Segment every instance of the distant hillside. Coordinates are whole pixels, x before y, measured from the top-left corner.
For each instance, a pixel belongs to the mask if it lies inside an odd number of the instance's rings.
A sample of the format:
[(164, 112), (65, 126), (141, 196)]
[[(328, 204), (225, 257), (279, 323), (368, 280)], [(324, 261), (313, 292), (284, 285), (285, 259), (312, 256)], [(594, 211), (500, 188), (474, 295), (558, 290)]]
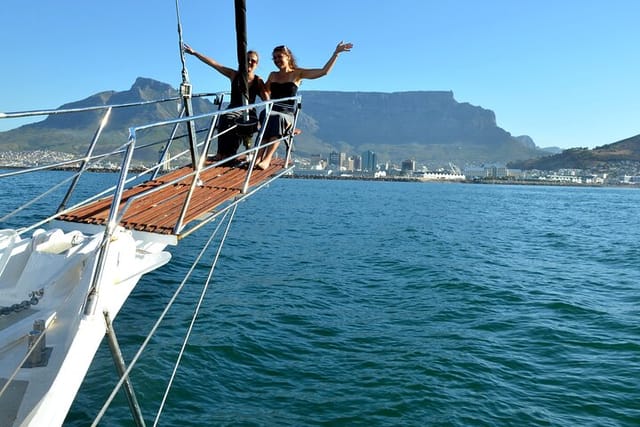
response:
[[(30, 151), (44, 149), (55, 151), (84, 154), (98, 126), (102, 112), (91, 112), (48, 116), (45, 120), (0, 133), (0, 151)], [(176, 102), (130, 108), (125, 110), (113, 109), (109, 123), (100, 138), (101, 143), (96, 149), (97, 153), (103, 153), (123, 145), (127, 140), (129, 127), (151, 121), (174, 118), (177, 110)], [(133, 103), (146, 100), (163, 99), (177, 96), (178, 92), (169, 85), (147, 78), (138, 78), (129, 90), (120, 92), (112, 91), (101, 92), (82, 100), (63, 105), (58, 109), (71, 109), (91, 106)], [(211, 109), (211, 102), (195, 99), (194, 108), (197, 112)], [(164, 139), (168, 136), (163, 132), (156, 136)], [(154, 151), (145, 155), (154, 157), (158, 154)]]
[[(414, 159), (422, 163), (442, 164), (451, 161), (461, 165), (471, 162), (475, 163), (506, 162), (543, 156), (549, 153), (538, 148), (528, 136), (515, 137), (496, 125), (495, 114), (490, 110), (455, 101), (452, 92), (431, 92), (427, 91), (390, 93), (358, 92), (302, 91), (303, 107), (298, 125), (304, 132), (297, 138), (296, 153), (299, 157), (314, 154), (328, 155), (333, 149), (351, 154), (360, 154), (367, 150), (376, 151), (380, 160), (398, 162), (407, 159)], [(83, 153), (94, 132), (98, 121), (96, 113), (86, 113), (83, 117), (75, 118), (72, 124), (68, 116), (52, 116), (38, 123), (23, 126), (18, 129), (0, 133), (0, 151), (14, 150), (19, 151), (42, 149)], [(144, 78), (138, 78), (130, 90), (121, 92), (109, 91), (96, 94), (83, 100), (64, 105), (60, 108), (74, 108), (98, 104), (126, 103), (175, 96), (178, 91), (167, 84)], [(110, 124), (104, 133), (102, 151), (119, 146), (126, 140), (128, 127), (132, 125), (173, 116), (176, 107), (173, 102), (161, 107), (139, 107), (135, 114), (124, 116), (122, 111), (114, 110)], [(196, 111), (205, 111), (213, 107), (208, 101), (197, 100), (194, 106)]]
[(608, 165), (626, 162), (640, 162), (640, 135), (638, 135), (613, 143), (592, 149), (580, 148), (575, 148), (566, 150), (559, 154), (523, 161), (512, 162), (508, 164), (509, 167), (523, 169), (556, 170), (562, 168), (587, 169), (598, 169)]
[(398, 161), (412, 158), (422, 162), (441, 163), (451, 161), (461, 164), (472, 162), (478, 163), (499, 162), (536, 157), (549, 154), (537, 148), (529, 137), (515, 137), (497, 126), (495, 115), (491, 110), (455, 101), (452, 92), (440, 92), (428, 91), (388, 93), (360, 92), (303, 91), (303, 114), (300, 125), (305, 132), (299, 137), (300, 143), (297, 147), (299, 151), (324, 152), (331, 147), (337, 147), (342, 151), (359, 154), (367, 150), (375, 151), (383, 158)]

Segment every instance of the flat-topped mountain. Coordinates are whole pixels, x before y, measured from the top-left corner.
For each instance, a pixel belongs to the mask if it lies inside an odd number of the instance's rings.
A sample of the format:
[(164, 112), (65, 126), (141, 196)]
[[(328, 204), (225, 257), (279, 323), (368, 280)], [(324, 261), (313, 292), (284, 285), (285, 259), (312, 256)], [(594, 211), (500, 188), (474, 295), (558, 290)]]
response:
[[(375, 151), (383, 158), (397, 161), (411, 159), (427, 163), (432, 162), (439, 163), (451, 161), (458, 163), (474, 162), (478, 163), (499, 162), (536, 157), (547, 154), (535, 146), (529, 137), (515, 137), (496, 125), (496, 119), (493, 111), (465, 103), (457, 103), (451, 91), (424, 91), (387, 93), (361, 92), (302, 91), (303, 105), (300, 127), (305, 131), (299, 138), (318, 152), (337, 146), (341, 151), (359, 154), (367, 150)], [(303, 146), (299, 144), (297, 149), (302, 150)]]
[[(528, 136), (514, 137), (507, 131), (497, 126), (494, 112), (477, 106), (457, 102), (451, 91), (423, 91), (390, 93), (362, 92), (302, 91), (303, 106), (298, 126), (303, 132), (296, 140), (295, 154), (302, 157), (317, 154), (327, 155), (332, 151), (341, 151), (351, 155), (360, 154), (368, 150), (375, 151), (381, 161), (399, 162), (408, 158), (426, 164), (507, 162), (534, 158), (548, 154), (537, 147)], [(0, 151), (23, 151), (43, 149), (72, 152), (83, 152), (96, 129), (97, 113), (89, 112), (81, 116), (51, 116), (40, 122), (23, 126), (18, 129), (0, 133)], [(145, 78), (138, 78), (129, 90), (120, 92), (110, 91), (98, 93), (85, 99), (61, 106), (61, 108), (75, 108), (99, 104), (120, 104), (176, 96), (178, 92), (168, 84)], [(168, 110), (176, 108), (174, 102), (161, 106), (139, 106), (134, 113), (114, 110), (109, 126), (103, 134), (101, 152), (121, 145), (126, 140), (128, 126), (173, 116)], [(196, 99), (193, 104), (196, 112), (215, 108), (208, 100)]]

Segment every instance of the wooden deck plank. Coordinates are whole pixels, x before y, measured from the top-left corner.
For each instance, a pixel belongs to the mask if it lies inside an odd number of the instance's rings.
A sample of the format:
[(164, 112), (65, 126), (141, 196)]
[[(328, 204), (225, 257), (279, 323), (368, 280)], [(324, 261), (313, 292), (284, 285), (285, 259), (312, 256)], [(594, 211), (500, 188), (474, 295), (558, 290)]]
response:
[[(204, 185), (195, 188), (190, 207), (185, 216), (185, 221), (189, 222), (197, 217), (210, 210), (212, 206), (217, 206), (236, 195), (240, 195), (240, 188), (233, 189), (239, 176), (243, 181), (246, 174), (246, 169), (236, 168), (217, 168), (212, 171), (208, 171), (200, 177)], [(182, 210), (189, 188), (185, 188), (183, 192), (175, 192), (167, 199), (164, 192), (153, 198), (154, 202), (162, 202), (162, 212), (151, 209), (127, 213), (124, 219), (133, 228), (145, 228), (145, 224), (153, 224), (158, 227), (165, 228), (173, 228)], [(214, 188), (210, 183), (223, 184)], [(154, 207), (154, 203), (148, 202), (149, 207)], [(212, 197), (217, 193), (221, 193), (216, 198)], [(233, 194), (228, 193), (233, 190)]]
[[(144, 192), (175, 180), (179, 180), (171, 185), (133, 201), (125, 213), (120, 225), (128, 229), (164, 234), (173, 234), (176, 225), (189, 191), (193, 177), (187, 175), (193, 170), (188, 166), (125, 190), (120, 205), (122, 209), (131, 198)], [(216, 209), (226, 202), (240, 195), (247, 173), (246, 167), (236, 167), (220, 166), (202, 172), (200, 176), (203, 185), (195, 188), (184, 218), (185, 225)], [(107, 223), (112, 197), (108, 197), (76, 209), (57, 218), (64, 221), (102, 225)], [(249, 185), (250, 188), (260, 184), (284, 168), (284, 159), (275, 159), (267, 170), (253, 170)]]

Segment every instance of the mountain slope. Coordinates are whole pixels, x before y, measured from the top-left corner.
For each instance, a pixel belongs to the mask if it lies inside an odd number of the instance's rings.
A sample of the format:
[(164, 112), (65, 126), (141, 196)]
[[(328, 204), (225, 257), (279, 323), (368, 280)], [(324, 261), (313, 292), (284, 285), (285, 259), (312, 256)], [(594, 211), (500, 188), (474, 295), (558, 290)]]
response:
[[(502, 163), (542, 156), (547, 154), (536, 147), (532, 140), (525, 136), (515, 137), (497, 125), (494, 111), (455, 101), (452, 92), (419, 91), (390, 93), (361, 92), (302, 91), (303, 107), (298, 125), (304, 132), (296, 140), (296, 156), (307, 156), (318, 154), (328, 155), (333, 150), (345, 152), (349, 155), (358, 155), (367, 150), (376, 151), (381, 161), (399, 162), (406, 159), (413, 159), (423, 163), (442, 164), (451, 161), (460, 164), (498, 162)], [(69, 123), (70, 116), (51, 116), (40, 122), (23, 126), (18, 129), (0, 133), (0, 151), (48, 149), (71, 152), (84, 152), (97, 126), (99, 113), (89, 112)], [(176, 103), (168, 103), (159, 107), (138, 106), (135, 114), (114, 110), (111, 121), (103, 135), (99, 153), (120, 146), (126, 141), (128, 128), (134, 124), (163, 119), (173, 116)], [(117, 92), (111, 91), (98, 93), (83, 100), (64, 105), (60, 108), (75, 108), (84, 106), (126, 103), (176, 96), (178, 92), (167, 84), (144, 78), (138, 78), (129, 91)], [(209, 101), (195, 99), (194, 111), (205, 111), (215, 108)]]
[(508, 167), (523, 169), (556, 170), (562, 168), (585, 169), (597, 170), (606, 166), (606, 165), (619, 164), (626, 162), (640, 162), (640, 134), (611, 144), (604, 145), (593, 149), (577, 148), (566, 150), (559, 154), (523, 161), (510, 162)]
[[(528, 143), (530, 138), (514, 137), (496, 125), (495, 115), (492, 111), (468, 104), (455, 101), (452, 92), (437, 92), (429, 91), (388, 93), (355, 92), (303, 91), (303, 115), (308, 117), (300, 123), (305, 132), (299, 139), (303, 144), (309, 135), (329, 145), (359, 154), (367, 150), (375, 151), (392, 160), (400, 161), (409, 158), (416, 158), (422, 161), (489, 162), (504, 162), (517, 159), (525, 159), (547, 154)], [(310, 121), (313, 125), (308, 133), (304, 127), (309, 125)], [(302, 150), (305, 145), (299, 144), (298, 149)]]
[[(29, 151), (45, 149), (79, 154), (85, 152), (97, 128), (104, 111), (89, 111), (84, 113), (52, 115), (39, 122), (22, 126), (16, 129), (0, 133), (0, 151)], [(100, 139), (100, 143), (96, 148), (96, 153), (103, 153), (123, 145), (127, 140), (129, 127), (143, 123), (172, 118), (176, 116), (177, 101), (159, 104), (146, 105), (124, 109), (113, 109), (110, 119)], [(138, 78), (128, 91), (107, 91), (95, 94), (85, 99), (63, 105), (58, 109), (72, 109), (92, 106), (122, 104), (158, 99), (163, 99), (177, 96), (178, 92), (169, 85), (147, 78)], [(194, 99), (195, 112), (212, 109), (212, 104), (205, 100)], [(157, 156), (155, 149), (144, 153), (142, 157)], [(165, 139), (168, 135), (164, 132), (157, 132), (156, 138)]]

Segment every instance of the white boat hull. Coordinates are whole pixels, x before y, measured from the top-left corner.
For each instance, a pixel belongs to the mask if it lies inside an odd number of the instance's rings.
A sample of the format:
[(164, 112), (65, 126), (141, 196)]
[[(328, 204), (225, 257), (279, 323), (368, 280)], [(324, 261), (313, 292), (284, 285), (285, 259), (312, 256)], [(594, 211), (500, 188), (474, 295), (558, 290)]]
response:
[[(0, 318), (0, 385), (13, 381), (0, 398), (0, 426), (37, 426), (62, 424), (106, 331), (104, 312), (108, 312), (111, 319), (115, 317), (142, 275), (165, 264), (171, 257), (159, 244), (149, 245), (135, 240), (129, 231), (118, 229), (109, 244), (93, 305), (89, 310), (87, 302), (96, 270), (98, 255), (102, 242), (102, 233), (87, 236), (77, 231), (66, 233), (59, 230), (49, 232), (37, 231), (31, 239), (19, 240), (10, 231), (4, 234), (4, 244), (0, 242), (0, 267), (0, 305), (5, 312)], [(46, 327), (42, 366), (20, 367), (29, 349), (29, 335), (37, 320), (42, 320)], [(26, 306), (20, 309), (13, 304)], [(155, 251), (149, 251), (150, 245)]]

